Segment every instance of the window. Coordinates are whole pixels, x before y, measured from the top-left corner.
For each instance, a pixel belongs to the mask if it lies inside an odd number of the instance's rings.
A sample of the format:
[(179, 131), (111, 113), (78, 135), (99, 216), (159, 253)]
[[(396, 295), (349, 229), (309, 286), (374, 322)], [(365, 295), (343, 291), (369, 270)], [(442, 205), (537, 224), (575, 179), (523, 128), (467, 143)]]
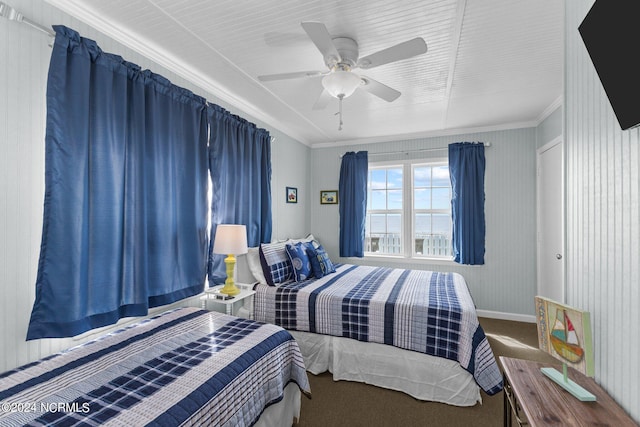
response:
[(370, 254), (430, 258), (448, 258), (452, 257), (451, 240), (451, 188), (447, 161), (434, 161), (397, 164), (369, 164), (366, 226), (365, 235), (365, 253)]
[(401, 165), (381, 168), (369, 168), (367, 203), (367, 211), (365, 227), (365, 252), (370, 252), (388, 254), (402, 254), (403, 196), (403, 167)]
[(451, 240), (451, 230), (452, 226), (451, 215), (451, 188), (448, 164), (437, 164), (425, 165), (413, 165), (413, 216), (413, 239), (415, 243), (413, 252), (415, 256), (440, 257), (452, 257)]

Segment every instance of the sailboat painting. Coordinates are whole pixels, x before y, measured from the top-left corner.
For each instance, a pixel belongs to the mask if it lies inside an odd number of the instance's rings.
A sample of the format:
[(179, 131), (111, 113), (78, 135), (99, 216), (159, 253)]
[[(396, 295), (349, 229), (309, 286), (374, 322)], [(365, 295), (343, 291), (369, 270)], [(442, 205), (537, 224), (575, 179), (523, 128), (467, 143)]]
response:
[(565, 305), (543, 297), (537, 296), (535, 298), (539, 347), (556, 358), (586, 375), (593, 377), (594, 373), (594, 366), (589, 312)]

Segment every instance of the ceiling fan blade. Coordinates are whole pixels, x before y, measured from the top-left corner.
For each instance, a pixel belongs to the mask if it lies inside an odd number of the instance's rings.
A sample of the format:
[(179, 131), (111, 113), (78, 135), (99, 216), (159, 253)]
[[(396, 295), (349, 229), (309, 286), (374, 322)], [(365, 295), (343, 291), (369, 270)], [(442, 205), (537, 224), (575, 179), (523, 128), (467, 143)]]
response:
[(323, 73), (319, 71), (303, 71), (297, 72), (286, 73), (267, 75), (257, 76), (258, 80), (265, 82), (268, 81), (272, 81), (288, 79), (292, 79), (306, 77), (313, 77), (322, 75)]
[(302, 22), (301, 24), (306, 33), (322, 54), (326, 63), (329, 64), (341, 62), (341, 57), (334, 44), (332, 38), (324, 24), (316, 22)]
[(389, 102), (391, 102), (398, 98), (402, 93), (390, 87), (368, 77), (362, 76), (363, 84), (359, 87), (378, 97)]
[(312, 108), (314, 110), (320, 110), (324, 109), (333, 98), (329, 93), (327, 90), (323, 89), (322, 93), (320, 95), (315, 103)]
[(358, 67), (365, 69), (376, 67), (381, 65), (397, 61), (413, 57), (427, 52), (427, 46), (425, 42), (422, 38), (418, 37), (377, 52), (362, 58), (358, 59)]

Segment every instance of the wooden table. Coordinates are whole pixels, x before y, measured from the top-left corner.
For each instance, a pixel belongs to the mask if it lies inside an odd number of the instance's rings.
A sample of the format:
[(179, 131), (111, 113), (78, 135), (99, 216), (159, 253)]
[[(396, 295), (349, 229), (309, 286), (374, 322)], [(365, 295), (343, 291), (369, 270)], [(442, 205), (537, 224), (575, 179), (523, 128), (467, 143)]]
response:
[[(581, 402), (543, 374), (539, 368), (550, 366), (549, 364), (510, 358), (500, 356), (500, 361), (504, 371), (504, 426), (511, 426), (514, 416), (518, 425), (545, 426), (610, 426), (614, 427), (631, 426), (638, 426), (614, 400), (593, 380), (570, 368), (567, 376), (596, 396), (596, 402)], [(559, 364), (554, 367), (562, 371), (562, 366)]]

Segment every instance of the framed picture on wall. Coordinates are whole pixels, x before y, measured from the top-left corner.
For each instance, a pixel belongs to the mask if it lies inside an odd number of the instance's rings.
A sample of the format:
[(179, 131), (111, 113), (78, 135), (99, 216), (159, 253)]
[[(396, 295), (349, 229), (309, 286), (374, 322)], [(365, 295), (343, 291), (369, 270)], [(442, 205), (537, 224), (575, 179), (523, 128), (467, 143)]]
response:
[(297, 197), (297, 188), (293, 187), (286, 187), (286, 202), (289, 203), (297, 203), (298, 198)]
[(338, 190), (322, 190), (320, 193), (320, 203), (323, 204), (338, 204)]

